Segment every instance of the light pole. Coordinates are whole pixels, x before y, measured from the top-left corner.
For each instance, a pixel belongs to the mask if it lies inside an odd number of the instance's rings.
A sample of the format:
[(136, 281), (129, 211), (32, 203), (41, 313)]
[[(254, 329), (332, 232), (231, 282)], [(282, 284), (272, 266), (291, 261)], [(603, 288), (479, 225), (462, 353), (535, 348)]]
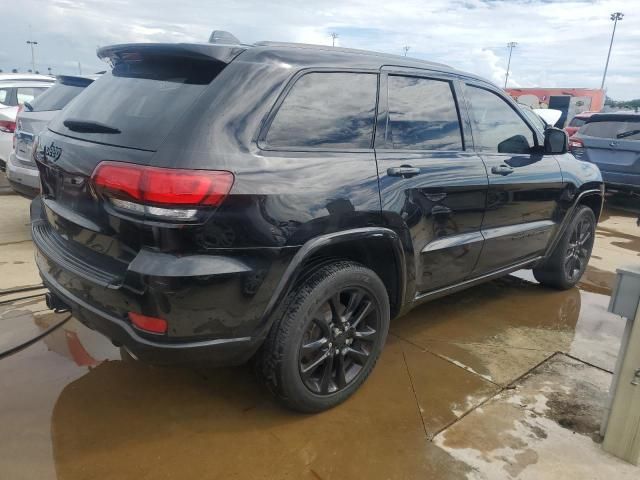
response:
[(604, 89), (605, 81), (607, 73), (611, 52), (615, 34), (617, 23), (618, 20), (622, 20), (625, 14), (621, 12), (615, 12), (610, 15), (610, 20), (614, 21), (614, 25), (612, 34), (609, 48), (606, 62), (603, 76), (601, 85), (601, 89)]
[(510, 65), (512, 53), (513, 49), (517, 46), (517, 42), (509, 42), (507, 45), (508, 49), (509, 47), (509, 52), (507, 69), (505, 77), (505, 83), (504, 87), (506, 90), (510, 69)]
[(410, 50), (410, 46), (403, 46), (403, 49), (402, 47), (404, 54), (404, 56), (407, 56), (408, 51)]
[(340, 35), (335, 32), (333, 32), (329, 35), (332, 37), (332, 46), (335, 47), (335, 41), (339, 36)]
[(37, 41), (33, 41), (29, 40), (25, 42), (30, 45), (31, 51), (31, 55), (32, 71), (36, 72), (35, 71), (35, 61), (34, 50), (34, 46), (38, 44), (38, 42)]

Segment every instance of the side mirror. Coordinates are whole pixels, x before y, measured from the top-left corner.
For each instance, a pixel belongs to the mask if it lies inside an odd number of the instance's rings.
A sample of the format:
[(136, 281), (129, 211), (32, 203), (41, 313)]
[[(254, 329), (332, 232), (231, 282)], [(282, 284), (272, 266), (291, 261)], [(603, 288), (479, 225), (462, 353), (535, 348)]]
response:
[(545, 130), (544, 145), (545, 153), (550, 154), (565, 154), (568, 150), (568, 137), (567, 133), (563, 130), (555, 127), (550, 127)]

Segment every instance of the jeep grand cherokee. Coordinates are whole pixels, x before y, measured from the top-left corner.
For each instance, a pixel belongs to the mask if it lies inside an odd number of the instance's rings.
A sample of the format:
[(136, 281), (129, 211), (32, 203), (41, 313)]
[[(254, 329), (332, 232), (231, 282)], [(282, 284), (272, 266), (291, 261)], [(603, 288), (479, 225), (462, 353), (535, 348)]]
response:
[(528, 267), (542, 284), (565, 289), (576, 284), (587, 266), (604, 195), (599, 168), (568, 155), (566, 133), (532, 124), (509, 96), (487, 81), (440, 64), (370, 52), (298, 44), (260, 43), (254, 45), (174, 44), (118, 45), (99, 49), (98, 56), (109, 61), (113, 70), (95, 81), (41, 133), (33, 150), (41, 177), (41, 196), (32, 202), (32, 226), (38, 265), (53, 309), (65, 309), (142, 360), (159, 363), (239, 364), (254, 358), (267, 385), (289, 407), (308, 412), (324, 410), (343, 401), (362, 385), (377, 361), (391, 321), (422, 302)]

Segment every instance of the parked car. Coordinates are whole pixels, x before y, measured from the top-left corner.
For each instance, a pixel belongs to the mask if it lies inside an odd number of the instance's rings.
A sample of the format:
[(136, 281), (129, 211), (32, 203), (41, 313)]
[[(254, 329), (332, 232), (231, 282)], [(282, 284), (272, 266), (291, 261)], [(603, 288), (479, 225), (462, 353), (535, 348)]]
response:
[(565, 128), (565, 130), (570, 138), (577, 133), (580, 127), (582, 127), (585, 123), (595, 112), (582, 112), (582, 113), (575, 115), (569, 123)]
[(26, 101), (31, 101), (54, 83), (54, 78), (42, 75), (22, 74), (0, 74), (0, 170), (4, 171), (10, 154), (13, 149), (13, 136), (16, 124), (16, 116), (20, 106)]
[(599, 167), (608, 190), (640, 193), (640, 113), (601, 113), (590, 116), (582, 127), (570, 140), (570, 147), (572, 152), (577, 159), (595, 164)]
[(265, 383), (285, 405), (312, 413), (337, 405), (356, 391), (372, 371), (385, 342), (390, 320), (424, 302), (527, 267), (543, 285), (565, 289), (577, 284), (587, 265), (604, 196), (598, 167), (577, 161), (567, 151), (567, 133), (556, 128), (538, 129), (511, 99), (490, 82), (443, 65), (403, 57), (339, 48), (267, 42), (253, 45), (169, 44), (116, 45), (99, 49), (98, 55), (114, 66), (48, 124), (34, 146), (43, 192), (31, 205), (32, 232), (38, 268), (49, 291), (48, 306), (59, 311), (70, 309), (76, 318), (107, 336), (138, 359), (156, 363), (227, 365), (254, 359)]
[(38, 170), (32, 157), (32, 144), (34, 136), (46, 127), (47, 123), (64, 107), (97, 78), (96, 76), (65, 76), (58, 76), (54, 85), (32, 101), (26, 102), (16, 118), (14, 148), (9, 157), (9, 161), (7, 165), (7, 177), (14, 191), (27, 197), (32, 198), (39, 194), (39, 177)]

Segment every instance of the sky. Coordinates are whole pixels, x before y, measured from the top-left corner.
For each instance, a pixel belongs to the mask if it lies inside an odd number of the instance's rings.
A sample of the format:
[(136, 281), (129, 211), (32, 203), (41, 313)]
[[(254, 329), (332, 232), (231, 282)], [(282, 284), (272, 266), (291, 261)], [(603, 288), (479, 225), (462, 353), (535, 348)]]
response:
[(518, 42), (512, 57), (509, 87), (574, 87), (599, 88), (613, 26), (609, 17), (612, 12), (621, 11), (626, 15), (618, 24), (606, 82), (607, 94), (617, 100), (640, 99), (640, 0), (391, 0), (384, 2), (365, 0), (318, 1), (314, 0), (109, 0), (8, 0), (3, 4), (1, 18), (0, 67), (5, 73), (16, 67), (23, 73), (31, 67), (31, 53), (26, 41), (30, 38), (38, 43), (35, 48), (36, 68), (44, 73), (51, 66), (53, 73), (77, 73), (81, 67), (83, 74), (106, 68), (95, 55), (96, 47), (117, 43), (140, 42), (206, 42), (212, 30), (228, 30), (246, 44), (266, 39), (331, 45), (331, 32), (338, 33), (338, 46), (402, 54), (404, 46), (409, 46), (408, 55), (442, 63), (483, 76), (500, 85), (504, 84), (509, 42)]

